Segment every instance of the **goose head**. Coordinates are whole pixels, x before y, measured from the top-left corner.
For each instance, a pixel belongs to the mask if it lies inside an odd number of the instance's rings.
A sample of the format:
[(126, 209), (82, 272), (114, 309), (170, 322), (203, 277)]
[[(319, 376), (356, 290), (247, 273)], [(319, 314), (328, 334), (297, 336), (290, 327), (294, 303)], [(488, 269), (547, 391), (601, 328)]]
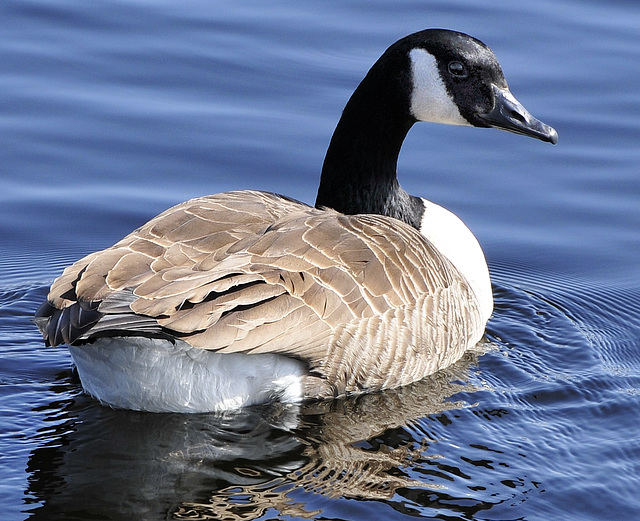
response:
[(375, 213), (398, 218), (419, 229), (421, 225), (422, 204), (401, 189), (396, 178), (397, 158), (407, 133), (417, 121), (500, 129), (556, 144), (558, 138), (555, 130), (534, 117), (511, 93), (499, 63), (493, 52), (481, 41), (466, 34), (444, 29), (429, 29), (409, 35), (390, 46), (371, 68), (347, 103), (332, 138), (325, 158), (316, 204), (349, 214)]
[(469, 125), (479, 127), (491, 127), (535, 138), (553, 144), (557, 143), (557, 131), (535, 118), (511, 93), (498, 60), (492, 51), (481, 41), (466, 34), (447, 30), (434, 29), (417, 33), (397, 42), (398, 50), (408, 55), (410, 67), (409, 110), (415, 120), (457, 125)]

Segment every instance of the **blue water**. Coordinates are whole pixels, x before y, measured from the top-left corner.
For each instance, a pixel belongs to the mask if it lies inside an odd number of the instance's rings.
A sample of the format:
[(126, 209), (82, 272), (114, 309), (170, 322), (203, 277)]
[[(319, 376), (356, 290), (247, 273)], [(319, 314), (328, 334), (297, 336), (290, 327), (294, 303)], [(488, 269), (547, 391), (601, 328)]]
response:
[[(531, 2), (370, 0), (354, 2), (121, 1), (103, 2), (4, 0), (0, 7), (0, 506), (5, 520), (173, 519), (498, 520), (640, 520), (640, 89), (640, 9), (635, 1), (561, 0)], [(416, 125), (405, 143), (398, 170), (404, 188), (455, 210), (475, 232), (486, 251), (494, 282), (496, 307), (484, 345), (448, 371), (404, 389), (341, 402), (290, 409), (260, 406), (235, 415), (158, 415), (109, 410), (83, 395), (65, 348), (45, 349), (30, 318), (63, 267), (92, 250), (106, 247), (164, 209), (187, 198), (230, 189), (258, 188), (313, 202), (323, 155), (344, 103), (370, 65), (394, 40), (419, 29), (439, 26), (465, 31), (485, 41), (497, 53), (513, 92), (533, 114), (559, 130), (558, 147), (493, 130)]]

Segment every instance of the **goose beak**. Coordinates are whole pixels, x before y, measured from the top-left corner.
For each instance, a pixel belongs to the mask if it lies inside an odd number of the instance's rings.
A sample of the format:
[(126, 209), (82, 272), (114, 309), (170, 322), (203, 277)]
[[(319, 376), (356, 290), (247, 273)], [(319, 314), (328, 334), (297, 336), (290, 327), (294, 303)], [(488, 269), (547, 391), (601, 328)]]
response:
[(531, 115), (528, 111), (511, 93), (508, 89), (498, 87), (493, 84), (494, 98), (495, 100), (493, 109), (485, 114), (478, 114), (478, 118), (487, 126), (539, 139), (545, 142), (549, 142), (555, 145), (558, 140), (558, 135), (555, 129), (545, 124)]

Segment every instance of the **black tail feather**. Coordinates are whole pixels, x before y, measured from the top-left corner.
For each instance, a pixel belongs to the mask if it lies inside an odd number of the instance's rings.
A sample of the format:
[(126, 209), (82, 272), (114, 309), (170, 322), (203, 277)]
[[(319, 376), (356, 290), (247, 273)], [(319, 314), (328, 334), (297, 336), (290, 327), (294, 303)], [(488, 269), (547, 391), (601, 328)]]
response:
[(73, 344), (105, 315), (97, 310), (98, 303), (78, 301), (69, 306), (62, 309), (58, 309), (46, 300), (38, 309), (35, 314), (34, 321), (42, 333), (47, 346), (56, 346), (60, 344)]

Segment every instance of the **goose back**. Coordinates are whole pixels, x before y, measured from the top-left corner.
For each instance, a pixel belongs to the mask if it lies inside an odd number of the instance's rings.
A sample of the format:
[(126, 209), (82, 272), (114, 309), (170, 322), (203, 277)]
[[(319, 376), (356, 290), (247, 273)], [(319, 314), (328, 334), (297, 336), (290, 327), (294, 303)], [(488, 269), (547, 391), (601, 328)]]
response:
[(167, 210), (108, 249), (90, 255), (71, 266), (53, 283), (48, 300), (50, 309), (39, 313), (48, 344), (80, 344), (94, 337), (131, 335), (180, 339), (191, 346), (212, 352), (253, 354), (274, 353), (304, 361), (309, 371), (303, 380), (304, 398), (326, 397), (407, 384), (452, 363), (482, 336), (484, 325), (470, 287), (449, 261), (412, 227), (393, 218), (376, 215), (344, 215), (331, 210), (320, 210), (278, 195), (254, 191), (237, 191), (193, 199)]

